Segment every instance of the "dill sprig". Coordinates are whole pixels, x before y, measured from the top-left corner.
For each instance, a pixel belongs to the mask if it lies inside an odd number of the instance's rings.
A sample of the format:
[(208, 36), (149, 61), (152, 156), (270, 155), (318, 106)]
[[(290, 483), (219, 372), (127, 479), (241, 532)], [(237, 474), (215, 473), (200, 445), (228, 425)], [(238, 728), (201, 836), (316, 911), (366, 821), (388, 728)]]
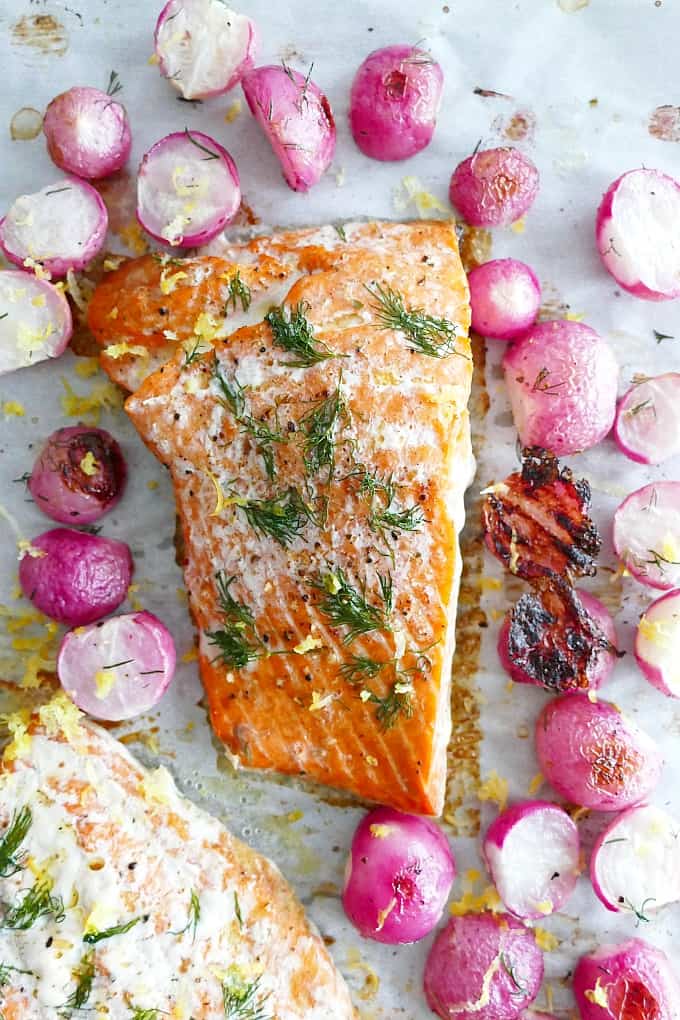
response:
[(375, 660), (369, 656), (352, 654), (350, 658), (340, 666), (339, 672), (343, 679), (351, 684), (356, 684), (375, 677), (387, 667), (391, 664), (392, 660), (383, 661)]
[[(406, 507), (395, 506), (397, 487), (392, 475), (383, 479), (362, 469), (363, 471), (358, 494), (367, 496), (369, 503), (368, 525), (372, 531), (381, 533), (399, 531), (416, 532), (424, 522), (423, 508), (416, 504)], [(381, 496), (383, 500), (383, 505), (377, 505)]]
[(636, 916), (636, 923), (635, 928), (639, 927), (640, 923), (649, 923), (651, 919), (647, 916), (645, 912), (647, 905), (656, 901), (656, 897), (649, 897), (644, 900), (639, 908), (636, 908), (630, 901), (625, 898), (620, 899), (621, 904), (630, 910)]
[(65, 1013), (60, 1011), (59, 1016), (70, 1018), (72, 1011), (82, 1009), (89, 999), (91, 993), (95, 975), (95, 950), (91, 950), (82, 957), (78, 967), (74, 972), (74, 977), (77, 983), (75, 989), (60, 1009), (69, 1011)]
[(285, 548), (301, 535), (306, 523), (314, 519), (313, 511), (304, 501), (296, 488), (291, 487), (268, 499), (238, 500), (236, 504), (243, 512), (252, 528), (259, 534), (269, 536)]
[(223, 570), (216, 573), (216, 586), (224, 626), (219, 630), (205, 633), (209, 640), (220, 649), (218, 656), (227, 667), (240, 669), (265, 654), (265, 650), (255, 631), (253, 615), (248, 607), (234, 599), (229, 590), (236, 579), (235, 576), (225, 577)]
[(285, 363), (293, 367), (307, 367), (337, 356), (327, 345), (315, 337), (312, 326), (305, 314), (310, 306), (304, 302), (300, 302), (288, 310), (281, 306), (272, 309), (265, 315), (265, 320), (271, 328), (274, 344), (284, 350), (291, 353), (295, 356)]
[(308, 475), (315, 475), (324, 467), (328, 468), (329, 482), (334, 474), (335, 462), (335, 433), (337, 425), (346, 408), (339, 384), (335, 391), (318, 404), (299, 421), (305, 433), (304, 450), (304, 463)]
[(347, 242), (347, 237), (344, 225), (337, 223), (333, 223), (332, 225), (335, 230), (337, 234), (343, 242)]
[(526, 988), (517, 977), (513, 966), (504, 953), (502, 953), (500, 957), (501, 963), (504, 969), (510, 978), (517, 991), (511, 993), (512, 996), (520, 995), (524, 996), (528, 994)]
[(235, 971), (222, 983), (223, 1001), (224, 1012), (226, 1020), (271, 1020), (270, 1015), (265, 1012), (264, 1005), (268, 996), (259, 994), (260, 977), (251, 982), (247, 982)]
[(142, 917), (136, 917), (125, 923), (102, 930), (97, 930), (87, 933), (83, 936), (83, 940), (86, 944), (93, 945), (115, 936), (127, 933), (142, 920)]
[(64, 907), (62, 897), (51, 895), (51, 883), (45, 879), (40, 879), (31, 888), (26, 891), (21, 899), (13, 905), (6, 905), (5, 913), (0, 928), (15, 930), (29, 930), (40, 917), (52, 915), (57, 922), (61, 922), (65, 916)]
[(209, 348), (202, 346), (202, 341), (199, 337), (195, 342), (191, 350), (184, 348), (185, 357), (182, 363), (181, 368), (189, 368), (202, 354), (206, 353)]
[(112, 69), (106, 90), (106, 94), (111, 97), (116, 95), (124, 88), (116, 71)]
[(130, 1020), (158, 1020), (159, 1016), (159, 1010), (152, 1008), (145, 1009), (145, 1008), (131, 1006), (132, 1013), (131, 1014)]
[(263, 459), (267, 476), (270, 480), (276, 476), (276, 470), (273, 443), (287, 443), (287, 438), (281, 431), (278, 426), (274, 430), (264, 422), (254, 417), (246, 411), (246, 390), (235, 376), (230, 379), (224, 373), (219, 363), (215, 361), (213, 373), (222, 395), (220, 401), (235, 417), (243, 432), (249, 435), (256, 441), (258, 453)]
[(234, 890), (234, 909), (235, 915), (239, 925), (239, 929), (243, 927), (243, 920), (241, 912), (240, 904), (237, 892)]
[(247, 312), (251, 304), (251, 291), (247, 284), (241, 278), (238, 269), (229, 281), (228, 286), (228, 294), (224, 308), (224, 316), (228, 314), (229, 307), (231, 303), (232, 311), (236, 312), (237, 303), (240, 301), (243, 313)]
[(13, 813), (8, 826), (0, 842), (0, 878), (6, 878), (12, 876), (22, 869), (25, 858), (25, 853), (18, 853), (20, 847), (25, 838), (32, 823), (32, 814), (29, 806), (25, 806)]
[(195, 942), (196, 934), (201, 915), (201, 911), (200, 900), (196, 892), (193, 889), (190, 894), (190, 900), (188, 912), (188, 918), (187, 923), (183, 929), (176, 931), (171, 931), (170, 934), (180, 936), (190, 929), (193, 929), (192, 934), (192, 942)]
[(542, 392), (551, 395), (556, 395), (559, 388), (565, 385), (564, 381), (557, 383), (552, 383), (548, 381), (552, 371), (546, 367), (542, 367), (537, 374), (531, 388), (533, 392)]
[(380, 284), (376, 284), (372, 287), (366, 287), (374, 302), (372, 308), (377, 314), (379, 327), (404, 333), (408, 340), (410, 349), (432, 357), (443, 358), (455, 353), (466, 356), (456, 350), (457, 333), (455, 324), (449, 320), (428, 315), (423, 309), (405, 307), (403, 296), (388, 286), (384, 287)]
[(12, 973), (34, 976), (34, 972), (29, 970), (24, 970), (8, 964), (0, 963), (0, 988), (4, 987), (10, 983)]
[(220, 158), (219, 154), (213, 151), (194, 138), (189, 128), (185, 126), (184, 133), (188, 140), (197, 148), (207, 154), (202, 161), (206, 161), (218, 159)]
[(662, 574), (665, 574), (667, 566), (680, 566), (680, 561), (675, 561), (666, 556), (654, 549), (648, 549), (647, 551), (651, 557), (646, 560), (641, 560), (641, 564), (647, 564), (655, 566)]
[(358, 636), (376, 630), (391, 630), (389, 617), (392, 607), (392, 584), (391, 577), (378, 575), (382, 602), (382, 606), (377, 606), (367, 601), (365, 583), (359, 587), (352, 584), (343, 569), (338, 568), (319, 575), (310, 582), (312, 587), (323, 594), (318, 607), (334, 626), (343, 626), (348, 629), (343, 641), (346, 645)]
[(672, 335), (663, 333), (654, 329), (653, 333), (656, 340), (657, 344), (660, 344), (663, 340), (674, 339), (676, 338)]

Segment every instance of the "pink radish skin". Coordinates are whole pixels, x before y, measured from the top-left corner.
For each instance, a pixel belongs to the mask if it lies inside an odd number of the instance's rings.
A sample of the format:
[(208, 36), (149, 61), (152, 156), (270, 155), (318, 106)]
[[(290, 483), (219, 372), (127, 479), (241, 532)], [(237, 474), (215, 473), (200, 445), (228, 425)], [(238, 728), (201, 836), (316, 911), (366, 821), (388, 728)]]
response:
[(521, 1015), (522, 1020), (559, 1020), (554, 1014), (550, 1014), (543, 1012), (539, 1012), (531, 1010), (526, 1010)]
[(407, 159), (427, 147), (432, 139), (441, 102), (443, 75), (441, 67), (427, 52), (408, 45), (394, 45), (373, 51), (360, 66), (353, 81), (350, 100), (350, 126), (355, 143), (364, 154), (377, 160), (392, 161)]
[(280, 164), (285, 179), (291, 189), (304, 193), (318, 182), (332, 160), (335, 151), (336, 129), (329, 102), (314, 82), (294, 70), (276, 65), (255, 68), (245, 75), (241, 83), (250, 110), (264, 132)]
[(605, 437), (610, 430), (615, 417), (618, 368), (613, 352), (595, 331), (588, 326), (567, 320), (557, 320), (537, 324), (507, 349), (503, 361), (504, 372), (514, 419), (523, 446), (542, 446), (558, 456), (576, 453), (594, 446)]
[(539, 919), (560, 909), (572, 894), (579, 875), (580, 842), (576, 825), (565, 811), (553, 803), (539, 800), (533, 800), (514, 805), (501, 813), (489, 826), (483, 844), (483, 854), (488, 869), (506, 909), (516, 916), (525, 919)]
[[(542, 687), (543, 686), (512, 660), (509, 648), (509, 640), (511, 619), (508, 611), (498, 634), (497, 650), (501, 664), (515, 683), (531, 684)], [(602, 631), (613, 649), (617, 648), (618, 640), (613, 619), (604, 604), (594, 596), (583, 590), (577, 588), (577, 595), (585, 609)], [(608, 680), (614, 669), (617, 658), (616, 652), (601, 648), (590, 674), (588, 689), (595, 690)]]
[(98, 520), (118, 503), (124, 490), (127, 474), (126, 465), (118, 443), (109, 433), (101, 429), (79, 425), (59, 429), (49, 437), (34, 466), (28, 482), (28, 487), (37, 507), (54, 520), (68, 524), (89, 524)]
[(451, 202), (471, 226), (486, 227), (506, 226), (522, 218), (532, 206), (539, 189), (539, 172), (531, 160), (513, 147), (501, 147), (477, 152), (460, 163), (455, 170), (450, 181), (449, 196)]
[(158, 618), (149, 612), (143, 611), (112, 617), (101, 623), (71, 630), (63, 638), (57, 660), (57, 672), (62, 687), (81, 710), (98, 719), (116, 721), (130, 719), (150, 710), (158, 703), (172, 680), (176, 664), (176, 650), (171, 634)]
[(17, 270), (1, 270), (0, 275), (0, 306), (4, 313), (0, 321), (0, 375), (24, 368), (61, 355), (67, 346), (72, 334), (72, 316), (68, 302), (64, 295), (46, 280), (39, 279), (31, 274)]
[(535, 746), (542, 773), (555, 790), (568, 801), (593, 810), (608, 812), (620, 811), (645, 800), (658, 784), (664, 761), (655, 742), (612, 704), (601, 700), (593, 702), (585, 695), (573, 693), (555, 698), (545, 705), (538, 717), (535, 729)]
[(54, 98), (48, 106), (42, 123), (50, 157), (57, 167), (68, 173), (90, 180), (103, 178), (121, 169), (129, 158), (131, 147), (131, 132), (125, 108), (108, 94), (95, 88), (83, 86), (72, 88)]
[(590, 876), (594, 891), (609, 911), (634, 913), (640, 921), (668, 904), (680, 900), (680, 823), (656, 806), (642, 805), (628, 809), (616, 818), (600, 836), (593, 850), (590, 866)]
[(619, 402), (614, 427), (614, 439), (624, 454), (632, 460), (644, 464), (659, 464), (680, 453), (680, 374), (672, 372), (646, 379), (630, 388)]
[(680, 1016), (680, 983), (666, 955), (659, 949), (638, 937), (616, 945), (605, 945), (581, 957), (575, 969), (573, 981), (574, 992), (582, 1020), (677, 1020)]
[(540, 284), (532, 269), (525, 263), (508, 258), (489, 261), (473, 269), (468, 276), (472, 317), (472, 329), (484, 336), (501, 340), (513, 340), (534, 324), (542, 298)]
[(0, 247), (9, 260), (22, 268), (32, 268), (35, 261), (54, 277), (64, 277), (69, 270), (81, 270), (101, 251), (108, 227), (108, 214), (102, 198), (92, 186), (78, 177), (69, 176), (45, 187), (38, 192), (21, 196), (15, 200), (7, 214), (0, 222)]
[(255, 23), (249, 18), (232, 10), (221, 0), (171, 0), (163, 8), (158, 18), (154, 35), (155, 49), (161, 73), (185, 99), (204, 99), (223, 94), (231, 89), (253, 65), (259, 46), (259, 36)]
[(235, 216), (242, 201), (238, 171), (230, 154), (210, 136), (198, 131), (184, 131), (165, 136), (145, 154), (140, 165), (137, 183), (137, 218), (144, 229), (157, 240), (173, 246), (190, 247), (205, 244), (216, 236)]
[(637, 630), (634, 651), (637, 664), (649, 682), (668, 697), (680, 698), (680, 590), (674, 590), (662, 596), (649, 605), (642, 617)]
[(596, 223), (596, 242), (603, 263), (619, 285), (634, 296), (652, 301), (670, 300), (680, 296), (680, 248), (677, 237), (680, 220), (680, 183), (657, 170), (640, 168), (624, 173), (607, 190), (598, 209)]
[(626, 569), (637, 581), (652, 588), (667, 591), (680, 586), (680, 481), (661, 481), (649, 484), (635, 491), (622, 502), (615, 512), (613, 524), (613, 544), (616, 553)]
[(359, 824), (354, 835), (346, 870), (342, 904), (349, 919), (364, 937), (388, 944), (416, 942), (432, 931), (441, 916), (456, 873), (455, 862), (447, 840), (439, 828), (432, 821), (386, 808), (377, 808), (366, 815)]
[(438, 935), (427, 957), (424, 975), (424, 990), (429, 1007), (444, 1020), (516, 1020), (537, 995), (543, 976), (543, 954), (536, 944), (534, 933), (511, 916), (486, 912), (453, 917)]
[(19, 568), (19, 582), (25, 596), (45, 615), (68, 626), (75, 627), (91, 623), (114, 611), (125, 600), (131, 580), (133, 564), (129, 547), (124, 543), (111, 539), (63, 528), (58, 528), (46, 532), (31, 541), (31, 549), (21, 557)]

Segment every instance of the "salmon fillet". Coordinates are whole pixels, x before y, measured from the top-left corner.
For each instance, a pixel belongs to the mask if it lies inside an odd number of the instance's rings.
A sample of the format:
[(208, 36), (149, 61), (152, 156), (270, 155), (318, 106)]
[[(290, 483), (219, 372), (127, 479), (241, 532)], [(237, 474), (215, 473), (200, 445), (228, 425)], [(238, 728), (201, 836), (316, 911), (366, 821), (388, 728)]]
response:
[[(468, 294), (452, 225), (442, 223), (360, 225), (357, 248), (350, 228), (340, 257), (314, 256), (311, 271), (292, 277), (283, 304), (258, 323), (239, 328), (204, 354), (189, 358), (182, 350), (144, 381), (125, 406), (144, 440), (171, 471), (186, 547), (185, 578), (199, 634), (199, 660), (214, 729), (236, 764), (304, 776), (404, 810), (437, 815), (443, 806), (455, 617), (460, 561), (457, 538), (471, 461), (467, 407), (471, 377)], [(262, 253), (284, 261), (291, 248), (290, 235), (257, 242)], [(215, 263), (197, 259), (206, 292)]]
[(355, 1016), (347, 990), (321, 939), (275, 866), (230, 835), (220, 823), (179, 795), (165, 769), (148, 772), (139, 766), (120, 743), (103, 730), (84, 721), (62, 693), (31, 718), (14, 717), (14, 738), (6, 749), (0, 772), (0, 894), (3, 916), (0, 1012), (6, 1020), (35, 1020), (84, 1015), (111, 1020), (172, 1016), (173, 1020), (220, 1020), (249, 1016), (261, 1020), (346, 1020)]

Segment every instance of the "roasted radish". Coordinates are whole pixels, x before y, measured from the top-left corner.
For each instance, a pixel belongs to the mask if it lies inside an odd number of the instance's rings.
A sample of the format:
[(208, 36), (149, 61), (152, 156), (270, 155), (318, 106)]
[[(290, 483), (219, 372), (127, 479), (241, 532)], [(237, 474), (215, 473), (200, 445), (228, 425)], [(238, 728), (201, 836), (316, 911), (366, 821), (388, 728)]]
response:
[(573, 690), (595, 690), (610, 676), (617, 658), (614, 623), (605, 606), (595, 597), (584, 591), (576, 591), (559, 577), (534, 581), (534, 590), (521, 596), (512, 610), (506, 616), (498, 637), (498, 653), (502, 664), (515, 682), (533, 684), (554, 692)]
[(137, 181), (137, 218), (146, 231), (156, 239), (172, 246), (189, 247), (205, 244), (219, 233), (235, 215), (240, 205), (241, 195), (238, 171), (229, 153), (211, 137), (201, 132), (185, 130), (161, 138), (142, 158)]
[(680, 586), (680, 481), (661, 481), (649, 484), (635, 491), (622, 502), (615, 512), (613, 527), (613, 542), (615, 551), (629, 573), (641, 583), (656, 589), (669, 590)]
[(264, 132), (281, 166), (285, 180), (293, 190), (304, 192), (317, 183), (331, 162), (335, 151), (336, 129), (329, 102), (309, 76), (305, 76), (286, 66), (271, 65), (254, 69), (246, 74), (241, 83), (250, 110)]
[(538, 919), (560, 909), (574, 890), (579, 873), (580, 844), (577, 826), (563, 809), (550, 802), (534, 800), (514, 805), (501, 813), (489, 826), (483, 844), (483, 855), (495, 886), (507, 910), (517, 917), (528, 919)]
[(658, 464), (680, 453), (680, 373), (671, 372), (654, 377), (646, 377), (628, 390), (618, 404), (613, 434), (618, 447), (632, 460), (646, 464)]
[(129, 719), (148, 711), (158, 703), (171, 681), (175, 670), (176, 654), (173, 639), (166, 627), (153, 614), (143, 611), (111, 617), (102, 623), (78, 628), (67, 633), (62, 641), (57, 660), (57, 672), (62, 687), (79, 708), (98, 719), (117, 721)]
[(39, 192), (23, 195), (16, 199), (0, 224), (0, 246), (9, 260), (23, 268), (40, 268), (55, 277), (65, 276), (69, 269), (78, 270), (83, 268), (101, 251), (108, 226), (108, 215), (103, 201), (98, 193), (90, 184), (76, 177), (67, 177), (43, 188)]
[(543, 955), (536, 943), (534, 933), (510, 915), (488, 913), (454, 916), (438, 935), (427, 957), (424, 975), (424, 989), (429, 1007), (443, 1020), (516, 1020), (536, 997), (543, 977)]
[(552, 700), (545, 705), (538, 717), (535, 729), (535, 746), (542, 773), (557, 792), (571, 802), (594, 810), (607, 812), (618, 811), (639, 803), (651, 793), (659, 781), (663, 764), (662, 756), (655, 742), (612, 704), (602, 700), (592, 701), (586, 695), (573, 693)]
[(451, 178), (449, 192), (450, 200), (470, 226), (485, 227), (506, 226), (518, 220), (526, 214), (534, 202), (539, 189), (539, 172), (531, 160), (513, 147), (501, 147), (476, 152), (458, 165)]
[(91, 180), (105, 177), (121, 169), (128, 159), (131, 148), (131, 133), (125, 108), (107, 93), (91, 87), (74, 87), (57, 96), (48, 105), (42, 125), (51, 159), (63, 171)]
[(663, 595), (653, 602), (645, 611), (638, 626), (635, 643), (635, 658), (640, 668), (650, 683), (668, 696), (680, 698), (680, 590), (674, 590)]
[(625, 173), (610, 186), (603, 198), (597, 213), (596, 230), (597, 246), (604, 265), (620, 286), (637, 297), (657, 301), (672, 299), (680, 296), (680, 250), (677, 239), (677, 225), (680, 220), (680, 183), (658, 170), (640, 168)]
[(393, 45), (371, 52), (359, 68), (353, 82), (350, 100), (350, 126), (355, 143), (365, 155), (383, 161), (403, 160), (418, 153), (428, 145), (432, 138), (441, 101), (443, 74), (440, 65), (425, 51), (409, 45)]
[(680, 900), (680, 823), (659, 808), (649, 805), (641, 805), (630, 808), (615, 819), (600, 836), (593, 850), (590, 867), (590, 876), (595, 893), (610, 911), (632, 913), (641, 921), (649, 920), (648, 916), (667, 904)]
[(583, 324), (567, 320), (538, 323), (507, 349), (502, 362), (514, 419), (522, 444), (541, 446), (560, 456), (581, 451), (593, 446), (606, 436), (612, 426), (616, 411), (616, 388), (618, 369), (612, 350), (593, 329)]
[(581, 957), (574, 971), (573, 988), (582, 1020), (677, 1020), (680, 1016), (680, 983), (666, 955), (659, 949), (638, 937), (617, 945), (604, 945)]
[(229, 8), (223, 0), (171, 0), (163, 8), (158, 18), (155, 31), (155, 50), (161, 72), (185, 99), (202, 99), (221, 94), (232, 88), (253, 65), (259, 41), (255, 24), (250, 18)]
[(470, 295), (472, 329), (484, 336), (504, 340), (512, 340), (532, 326), (536, 319), (541, 299), (540, 284), (532, 269), (524, 263), (514, 259), (507, 258), (488, 261), (473, 269), (468, 276)]
[(68, 302), (62, 293), (47, 281), (17, 270), (2, 270), (0, 274), (0, 362), (0, 375), (59, 356), (66, 349), (72, 333), (72, 318)]
[(424, 937), (434, 928), (442, 914), (455, 874), (455, 862), (446, 837), (432, 821), (386, 808), (376, 808), (364, 817), (355, 832), (347, 865), (343, 895), (344, 909), (350, 920), (364, 937), (390, 944), (414, 942)]

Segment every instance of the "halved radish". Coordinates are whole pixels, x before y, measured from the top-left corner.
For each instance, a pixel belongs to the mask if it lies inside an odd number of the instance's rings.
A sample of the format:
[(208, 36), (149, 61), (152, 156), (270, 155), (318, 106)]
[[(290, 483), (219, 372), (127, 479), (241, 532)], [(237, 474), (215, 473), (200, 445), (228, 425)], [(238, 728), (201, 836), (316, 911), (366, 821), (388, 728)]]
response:
[(250, 18), (229, 8), (223, 0), (169, 0), (159, 15), (155, 31), (155, 50), (162, 75), (187, 99), (202, 99), (221, 94), (233, 87), (253, 64), (259, 41), (255, 24)]
[(658, 464), (680, 453), (680, 372), (670, 372), (654, 377), (648, 377), (631, 387), (618, 403), (613, 433), (618, 446), (633, 461), (648, 464)]
[(636, 297), (657, 301), (680, 297), (680, 242), (677, 235), (680, 222), (680, 184), (671, 177), (657, 170), (641, 168), (626, 172), (610, 186), (603, 198), (597, 213), (596, 230), (597, 246), (604, 265), (621, 286)]
[(535, 729), (536, 752), (543, 774), (557, 792), (571, 802), (598, 811), (619, 811), (645, 800), (658, 783), (664, 761), (655, 742), (612, 704), (602, 700), (594, 701), (582, 694), (567, 694), (549, 701), (538, 716)]
[(639, 623), (636, 636), (634, 652), (637, 663), (649, 682), (665, 694), (672, 697), (680, 698), (680, 590), (674, 590), (663, 595), (648, 606)]
[(633, 913), (640, 921), (648, 920), (648, 916), (665, 905), (680, 900), (680, 823), (659, 808), (651, 805), (641, 805), (629, 809), (614, 820), (600, 836), (594, 847), (590, 867), (591, 879), (595, 893), (609, 911)]
[(80, 85), (58, 95), (48, 104), (43, 123), (43, 128), (50, 156), (55, 164), (64, 171), (89, 179), (100, 179), (120, 170), (128, 159), (131, 148), (131, 136), (128, 118), (124, 107), (113, 99), (112, 95), (95, 88)]
[(157, 617), (145, 611), (112, 617), (101, 623), (75, 629), (67, 633), (62, 641), (57, 660), (57, 672), (63, 688), (79, 708), (98, 719), (118, 721), (132, 718), (156, 706), (173, 678), (176, 661), (175, 645), (170, 633)]
[(66, 348), (72, 333), (72, 317), (68, 302), (62, 293), (46, 280), (39, 279), (31, 274), (17, 270), (2, 270), (0, 274), (0, 375), (59, 356)]
[(580, 841), (576, 825), (565, 811), (554, 803), (538, 800), (532, 800), (514, 805), (501, 813), (489, 826), (483, 844), (483, 854), (492, 879), (505, 906), (515, 916), (526, 919), (538, 919), (560, 909), (574, 890), (579, 873)]
[(235, 215), (240, 205), (241, 195), (238, 171), (230, 154), (211, 137), (201, 132), (186, 129), (163, 137), (145, 154), (140, 165), (137, 183), (137, 218), (146, 231), (159, 241), (175, 246), (188, 247), (205, 244), (218, 234)]
[(78, 270), (83, 268), (101, 251), (108, 226), (108, 216), (105, 204), (98, 193), (90, 184), (76, 177), (66, 177), (35, 192), (17, 198), (0, 224), (0, 246), (7, 257), (18, 266), (32, 268), (36, 262), (54, 277), (65, 276), (69, 269)]
[(641, 583), (657, 589), (669, 590), (680, 586), (680, 481), (659, 481), (644, 486), (627, 497), (615, 511), (613, 526), (613, 541), (615, 552), (631, 575)]
[(634, 938), (617, 945), (603, 945), (581, 957), (575, 969), (573, 981), (574, 992), (582, 1020), (677, 1020), (680, 1016), (680, 983), (666, 955), (656, 947), (639, 938)]

